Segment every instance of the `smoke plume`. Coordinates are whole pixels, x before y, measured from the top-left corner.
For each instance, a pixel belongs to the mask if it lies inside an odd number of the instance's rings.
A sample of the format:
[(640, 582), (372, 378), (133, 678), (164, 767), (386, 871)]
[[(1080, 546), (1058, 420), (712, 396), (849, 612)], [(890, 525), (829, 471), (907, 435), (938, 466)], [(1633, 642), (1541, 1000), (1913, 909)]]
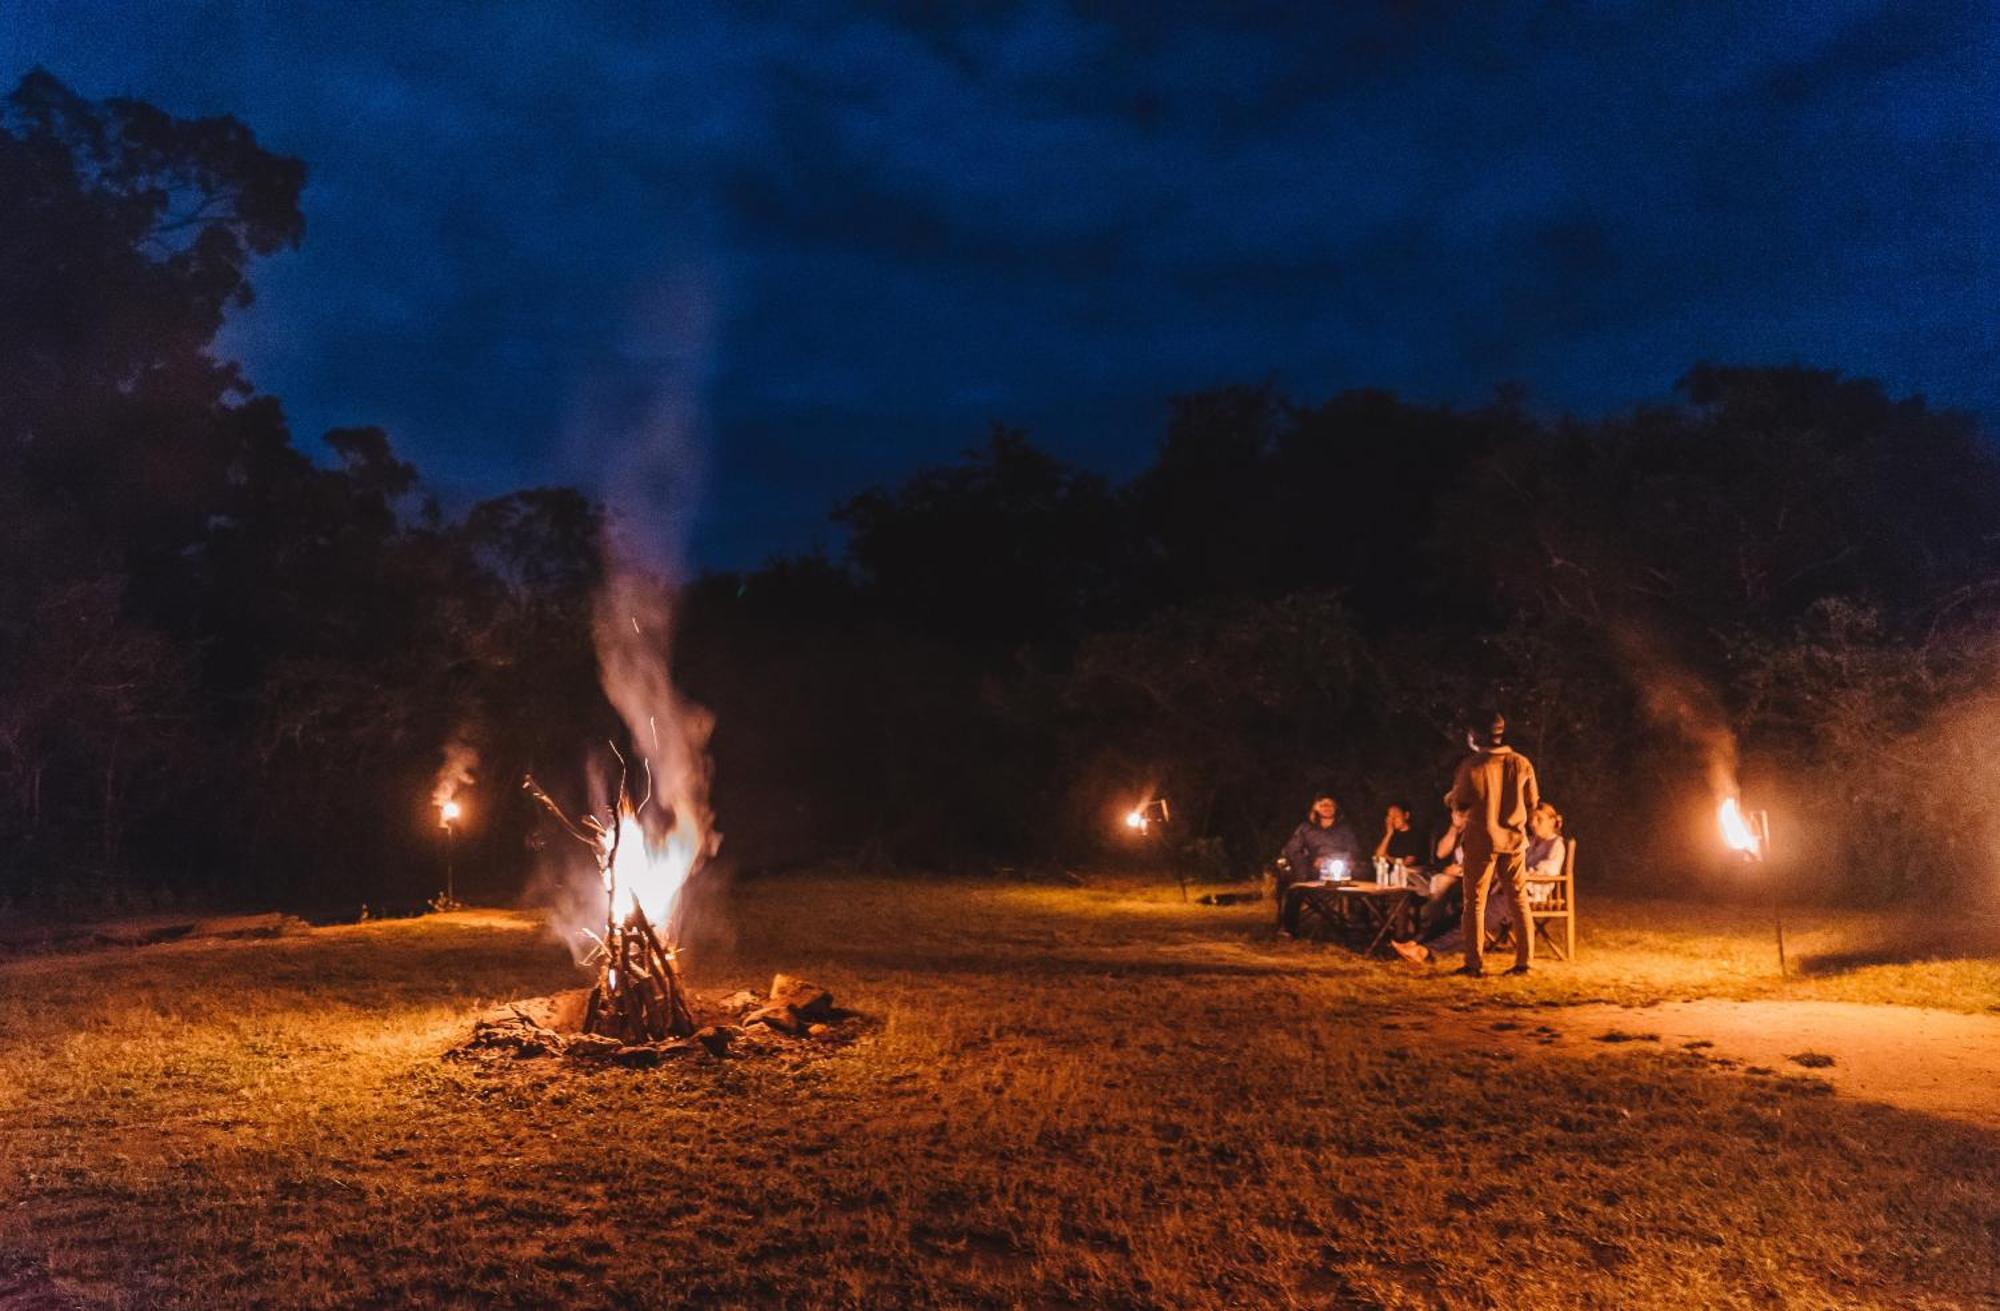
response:
[(1657, 727), (1680, 738), (1702, 758), (1708, 784), (1717, 801), (1737, 795), (1739, 757), (1737, 740), (1719, 698), (1709, 686), (1670, 659), (1663, 645), (1638, 626), (1628, 623), (1611, 628), (1612, 645), (1624, 662), (1638, 692), (1645, 712)]
[(432, 797), (432, 806), (441, 811), (446, 804), (455, 800), (459, 791), (472, 785), (479, 762), (479, 754), (476, 748), (461, 739), (455, 738), (443, 747), (443, 760), (436, 777)]

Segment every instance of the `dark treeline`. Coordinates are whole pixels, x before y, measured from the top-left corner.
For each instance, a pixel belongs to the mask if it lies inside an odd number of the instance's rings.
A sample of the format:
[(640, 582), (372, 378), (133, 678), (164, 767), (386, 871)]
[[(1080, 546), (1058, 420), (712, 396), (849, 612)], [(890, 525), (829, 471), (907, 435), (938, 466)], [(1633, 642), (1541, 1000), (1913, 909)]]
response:
[(1259, 387), (1180, 398), (1151, 469), (1119, 488), (1067, 467), (1005, 430), (960, 462), (845, 504), (846, 560), (789, 562), (694, 589), (687, 675), (720, 716), (716, 743), (732, 821), (775, 856), (819, 857), (829, 845), (930, 865), (993, 859), (1073, 861), (1118, 845), (1117, 816), (1156, 788), (1175, 803), (1178, 858), (1219, 871), (1255, 869), (1319, 787), (1331, 787), (1368, 837), (1391, 799), (1435, 816), (1468, 709), (1501, 705), (1576, 831), (1596, 838), (1594, 877), (1676, 889), (1716, 863), (1711, 772), (1733, 768), (1739, 739), (1747, 794), (1773, 810), (1802, 880), (1889, 889), (1930, 871), (1983, 880), (2000, 810), (1988, 798), (1988, 741), (2000, 741), (2000, 647), (1989, 637), (2000, 559), (1988, 518), (2000, 471), (1972, 422), (1819, 370), (1695, 367), (1672, 404), (1598, 422), (1537, 423), (1509, 398), (1472, 412), (1415, 406), (1369, 391), (1304, 405)]
[[(1826, 371), (1699, 366), (1672, 403), (1596, 422), (1540, 420), (1512, 395), (1472, 411), (1425, 407), (1367, 390), (1304, 403), (1263, 386), (1178, 398), (1150, 468), (1121, 486), (1069, 466), (1004, 428), (958, 462), (855, 497), (837, 509), (845, 551), (699, 579), (683, 593), (677, 674), (716, 715), (716, 804), (728, 854), (743, 867), (851, 857), (920, 868), (1089, 862), (1119, 848), (1116, 816), (1152, 791), (1173, 800), (1172, 856), (1210, 872), (1254, 870), (1320, 787), (1332, 787), (1365, 832), (1392, 798), (1432, 811), (1458, 749), (1455, 722), (1480, 703), (1504, 707), (1604, 878), (1674, 888), (1710, 860), (1708, 774), (1741, 742), (1744, 786), (1773, 810), (1796, 861), (1835, 886), (1893, 888), (1925, 874), (1984, 881), (2000, 830), (1988, 744), (2000, 741), (2000, 647), (1991, 636), (2000, 566), (1988, 508), (2000, 503), (2000, 469), (1974, 423)], [(429, 790), (449, 742), (480, 753), (461, 865), (475, 894), (509, 892), (532, 866), (533, 815), (514, 787), (524, 769), (569, 780), (616, 722), (597, 691), (589, 631), (603, 510), (575, 490), (531, 489), (444, 514), (378, 428), (334, 430), (318, 463), (294, 445), (281, 410), (211, 350), (225, 312), (250, 298), (249, 263), (302, 240), (302, 164), (265, 152), (234, 119), (178, 121), (133, 101), (86, 102), (37, 73), (7, 100), (0, 146), (0, 900), (184, 897), (303, 905), (414, 904), (436, 888), (441, 854)]]

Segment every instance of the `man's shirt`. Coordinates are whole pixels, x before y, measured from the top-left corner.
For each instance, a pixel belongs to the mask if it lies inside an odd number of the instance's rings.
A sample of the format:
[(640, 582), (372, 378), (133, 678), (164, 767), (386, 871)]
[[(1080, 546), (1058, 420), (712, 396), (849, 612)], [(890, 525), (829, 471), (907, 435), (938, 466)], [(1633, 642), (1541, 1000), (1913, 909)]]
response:
[(1451, 806), (1455, 812), (1470, 812), (1463, 839), (1468, 849), (1490, 852), (1521, 852), (1526, 846), (1526, 820), (1541, 800), (1533, 763), (1505, 745), (1469, 756), (1458, 767), (1451, 795)]

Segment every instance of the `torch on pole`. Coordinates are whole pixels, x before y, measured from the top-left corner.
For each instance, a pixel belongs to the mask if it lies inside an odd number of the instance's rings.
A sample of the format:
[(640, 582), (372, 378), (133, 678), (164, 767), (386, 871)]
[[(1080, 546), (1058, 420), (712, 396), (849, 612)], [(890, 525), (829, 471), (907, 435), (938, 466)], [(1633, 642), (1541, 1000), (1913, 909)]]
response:
[(1770, 831), (1767, 811), (1760, 809), (1751, 813), (1751, 821), (1757, 840), (1757, 861), (1763, 866), (1770, 894), (1781, 979), (1788, 976), (1782, 910), (1782, 902), (1776, 878), (1772, 875), (1769, 864)]
[(455, 890), (455, 836), (456, 826), (462, 810), (456, 801), (445, 801), (440, 806), (440, 822), (445, 834), (446, 874), (445, 903), (447, 908), (456, 907)]
[[(1165, 797), (1155, 797), (1136, 807), (1125, 816), (1124, 822), (1127, 829), (1137, 837), (1142, 839), (1152, 836), (1155, 829), (1166, 824), (1172, 818), (1169, 805)], [(1184, 904), (1189, 900), (1186, 873), (1177, 863), (1176, 874)]]
[(1742, 855), (1747, 862), (1758, 865), (1764, 873), (1770, 895), (1781, 978), (1788, 977), (1780, 892), (1770, 865), (1771, 839), (1768, 812), (1764, 810), (1742, 811), (1736, 798), (1730, 797), (1722, 801), (1718, 816), (1725, 843)]

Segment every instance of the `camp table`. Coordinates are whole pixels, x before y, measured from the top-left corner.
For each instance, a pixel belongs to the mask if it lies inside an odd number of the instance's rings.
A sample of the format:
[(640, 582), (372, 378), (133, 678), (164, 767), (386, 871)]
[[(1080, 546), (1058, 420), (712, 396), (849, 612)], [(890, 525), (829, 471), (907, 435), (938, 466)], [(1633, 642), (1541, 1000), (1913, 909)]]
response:
[(1378, 953), (1393, 932), (1401, 931), (1406, 937), (1415, 937), (1417, 909), (1425, 897), (1410, 887), (1387, 887), (1371, 882), (1341, 882), (1319, 881), (1291, 884), (1282, 894), (1299, 902), (1298, 933), (1302, 938), (1309, 933), (1308, 916), (1317, 920), (1338, 937), (1345, 931), (1358, 928), (1361, 934), (1371, 935), (1366, 954)]
[(1346, 909), (1345, 919), (1350, 923), (1358, 922), (1363, 933), (1373, 932), (1365, 954), (1372, 955), (1380, 951), (1392, 935), (1399, 932), (1403, 938), (1415, 938), (1417, 911), (1425, 898), (1412, 888), (1384, 886), (1373, 882), (1349, 882), (1329, 885)]

